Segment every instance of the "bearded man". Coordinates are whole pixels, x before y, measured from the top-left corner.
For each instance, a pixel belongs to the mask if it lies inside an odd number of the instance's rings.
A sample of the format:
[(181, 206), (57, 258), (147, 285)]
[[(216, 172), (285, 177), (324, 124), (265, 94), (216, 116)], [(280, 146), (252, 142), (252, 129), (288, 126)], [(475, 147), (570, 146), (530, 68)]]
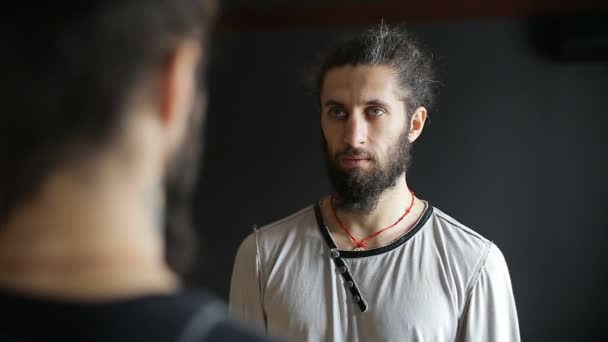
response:
[(236, 317), (257, 323), (269, 333), (304, 341), (519, 341), (518, 319), (506, 261), (497, 246), (415, 195), (408, 185), (407, 178), (411, 146), (422, 133), (438, 82), (431, 55), (404, 28), (380, 25), (333, 49), (322, 63), (316, 76), (316, 92), (320, 107), (325, 161), (333, 191), (316, 203), (286, 218), (255, 231), (240, 246), (234, 266), (230, 297), (230, 310)]

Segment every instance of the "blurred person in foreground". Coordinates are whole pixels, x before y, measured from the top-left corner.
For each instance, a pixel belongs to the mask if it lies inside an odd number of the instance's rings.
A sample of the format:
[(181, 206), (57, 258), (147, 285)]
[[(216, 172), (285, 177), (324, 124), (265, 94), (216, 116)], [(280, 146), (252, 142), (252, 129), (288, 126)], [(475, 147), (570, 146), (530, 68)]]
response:
[(30, 6), (6, 8), (0, 29), (4, 47), (0, 59), (3, 70), (0, 149), (0, 341), (255, 341), (259, 338), (225, 320), (222, 305), (205, 293), (183, 290), (176, 270), (186, 266), (187, 257), (170, 252), (167, 264), (165, 248), (167, 238), (170, 247), (181, 238), (188, 240), (189, 204), (197, 168), (199, 133), (204, 120), (205, 97), (199, 77), (204, 71), (208, 33), (214, 14), (214, 3), (204, 0), (97, 0), (72, 3), (25, 2)]
[(255, 322), (270, 333), (293, 337), (299, 341), (519, 341), (519, 330), (516, 309), (508, 270), (504, 257), (496, 245), (415, 195), (406, 179), (412, 145), (422, 133), (438, 82), (432, 57), (404, 27), (379, 25), (331, 50), (315, 73), (315, 94), (319, 103), (323, 153), (332, 191), (316, 203), (286, 218), (257, 230), (243, 242), (236, 257), (230, 296), (230, 310), (236, 317)]

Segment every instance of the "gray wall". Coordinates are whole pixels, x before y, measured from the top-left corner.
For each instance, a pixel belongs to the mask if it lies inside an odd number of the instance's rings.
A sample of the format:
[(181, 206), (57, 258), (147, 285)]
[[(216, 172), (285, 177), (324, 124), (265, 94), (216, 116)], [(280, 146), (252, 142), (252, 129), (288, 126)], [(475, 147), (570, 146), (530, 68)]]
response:
[[(443, 84), (437, 110), (431, 113), (431, 122), (415, 146), (414, 161), (408, 180), (418, 195), (493, 241), (501, 248), (509, 264), (519, 313), (522, 337), (527, 341), (606, 340), (608, 335), (600, 325), (608, 321), (608, 250), (605, 246), (608, 239), (608, 157), (608, 63), (559, 63), (550, 61), (538, 53), (529, 39), (527, 22), (503, 19), (492, 21), (410, 26), (435, 52), (444, 67)], [(239, 243), (249, 232), (252, 224), (264, 224), (285, 216), (313, 202), (328, 191), (320, 155), (320, 136), (318, 118), (313, 99), (307, 96), (299, 82), (303, 70), (319, 52), (348, 31), (325, 31), (223, 34), (215, 43), (215, 57), (210, 74), (210, 100), (205, 167), (196, 213), (201, 230), (203, 251), (198, 268), (190, 279), (194, 284), (207, 286), (220, 296), (227, 297), (232, 262)]]

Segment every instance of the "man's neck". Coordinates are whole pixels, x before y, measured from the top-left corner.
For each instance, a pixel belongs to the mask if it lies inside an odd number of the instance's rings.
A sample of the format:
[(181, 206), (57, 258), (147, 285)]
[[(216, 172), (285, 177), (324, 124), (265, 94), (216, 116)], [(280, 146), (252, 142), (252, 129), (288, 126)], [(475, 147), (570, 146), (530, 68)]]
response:
[(165, 264), (163, 254), (163, 243), (161, 235), (153, 224), (146, 206), (149, 201), (146, 183), (142, 174), (123, 172), (115, 161), (101, 162), (92, 169), (100, 170), (86, 178), (76, 172), (60, 172), (50, 176), (39, 194), (25, 206), (17, 211), (6, 226), (0, 227), (0, 286), (38, 295), (80, 300), (100, 300), (174, 291), (177, 286), (177, 279)]
[[(405, 176), (399, 178), (395, 187), (388, 189), (381, 195), (375, 208), (371, 213), (366, 214), (356, 210), (345, 210), (335, 207), (335, 213), (350, 233), (360, 240), (376, 232), (397, 222), (410, 206), (414, 200), (411, 210), (395, 227), (379, 236), (368, 243), (368, 249), (386, 244), (407, 231), (418, 219), (424, 209), (424, 203), (414, 197), (410, 191), (406, 181)], [(352, 242), (348, 236), (341, 230), (332, 210), (330, 206), (330, 201), (328, 197), (323, 203), (322, 210), (327, 223), (339, 247), (347, 247), (352, 246)]]

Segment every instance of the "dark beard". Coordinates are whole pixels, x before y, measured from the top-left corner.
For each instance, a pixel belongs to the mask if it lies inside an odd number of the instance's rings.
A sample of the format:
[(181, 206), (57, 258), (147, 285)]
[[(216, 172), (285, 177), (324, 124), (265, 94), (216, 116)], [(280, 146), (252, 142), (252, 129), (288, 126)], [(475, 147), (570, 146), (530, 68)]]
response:
[(197, 183), (197, 176), (200, 171), (199, 161), (202, 157), (203, 139), (201, 133), (204, 128), (205, 117), (204, 112), (204, 96), (200, 92), (194, 107), (183, 143), (173, 158), (166, 176), (164, 184), (165, 193), (164, 224), (166, 259), (170, 268), (183, 276), (190, 270), (196, 256), (198, 241), (192, 221), (192, 202)]
[(380, 196), (387, 190), (395, 187), (398, 178), (405, 173), (411, 160), (411, 144), (408, 139), (407, 128), (399, 137), (396, 143), (390, 147), (385, 165), (379, 165), (376, 156), (370, 156), (370, 162), (376, 163), (375, 167), (367, 172), (357, 169), (343, 170), (339, 165), (339, 158), (345, 155), (360, 154), (365, 154), (365, 150), (352, 148), (340, 151), (333, 157), (329, 155), (327, 142), (323, 136), (323, 147), (325, 163), (328, 176), (335, 193), (335, 204), (338, 208), (349, 211), (355, 211), (361, 214), (369, 215), (376, 209)]

